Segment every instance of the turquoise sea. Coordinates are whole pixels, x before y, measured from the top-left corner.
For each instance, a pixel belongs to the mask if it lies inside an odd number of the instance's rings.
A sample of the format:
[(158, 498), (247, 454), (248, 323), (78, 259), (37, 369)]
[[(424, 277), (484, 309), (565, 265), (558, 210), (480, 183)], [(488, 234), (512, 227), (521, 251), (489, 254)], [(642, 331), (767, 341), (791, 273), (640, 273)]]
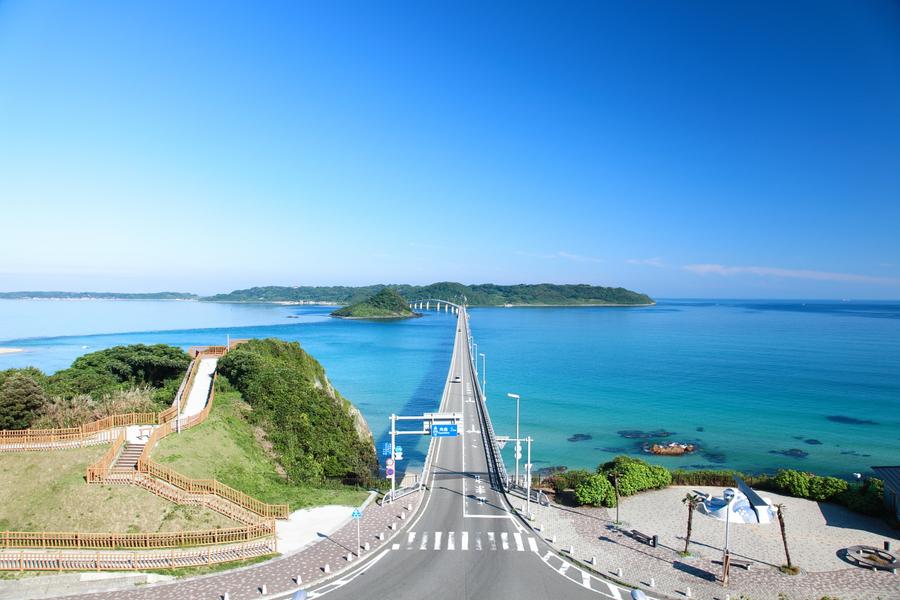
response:
[[(669, 300), (644, 308), (473, 308), (470, 321), (480, 352), (487, 354), (487, 401), (498, 434), (514, 433), (515, 405), (506, 392), (521, 394), (521, 432), (535, 437), (533, 456), (536, 468), (557, 465), (589, 468), (619, 453), (640, 453), (643, 443), (676, 441), (697, 443), (701, 450), (683, 457), (649, 457), (669, 466), (770, 471), (784, 466), (849, 477), (874, 465), (900, 463), (900, 302), (743, 301)], [(364, 412), (379, 442), (384, 439), (390, 412), (412, 414), (436, 408), (448, 365), (454, 326), (453, 317), (442, 313), (400, 322), (362, 322), (329, 319), (329, 307), (216, 304), (169, 301), (1, 301), (0, 306), (0, 346), (24, 348), (24, 352), (0, 356), (0, 369), (33, 365), (50, 372), (67, 367), (77, 355), (118, 344), (162, 342), (182, 346), (223, 343), (227, 337), (276, 337), (299, 342), (324, 364), (333, 383)], [(410, 468), (420, 462), (425, 443), (404, 442)]]

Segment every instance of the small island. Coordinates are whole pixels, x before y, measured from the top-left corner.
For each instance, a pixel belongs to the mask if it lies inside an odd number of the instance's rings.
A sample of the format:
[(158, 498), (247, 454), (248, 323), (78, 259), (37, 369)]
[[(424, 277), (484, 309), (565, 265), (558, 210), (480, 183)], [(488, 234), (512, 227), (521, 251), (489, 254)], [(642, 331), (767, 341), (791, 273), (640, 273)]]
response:
[(347, 319), (401, 319), (422, 316), (410, 309), (408, 303), (398, 292), (391, 288), (384, 288), (370, 298), (342, 308), (331, 313), (332, 317)]

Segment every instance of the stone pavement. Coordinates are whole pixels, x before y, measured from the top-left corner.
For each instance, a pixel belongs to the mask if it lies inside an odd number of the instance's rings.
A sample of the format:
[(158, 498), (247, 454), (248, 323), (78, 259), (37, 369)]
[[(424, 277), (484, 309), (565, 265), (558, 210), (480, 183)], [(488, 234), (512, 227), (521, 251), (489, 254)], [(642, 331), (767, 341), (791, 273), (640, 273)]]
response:
[(534, 516), (533, 525), (540, 528), (540, 535), (564, 555), (571, 546), (571, 557), (584, 563), (596, 556), (596, 565), (588, 565), (598, 573), (629, 585), (644, 588), (657, 597), (686, 598), (689, 587), (692, 598), (717, 599), (746, 597), (755, 600), (788, 598), (792, 600), (818, 599), (826, 596), (862, 600), (900, 600), (900, 576), (884, 572), (871, 572), (856, 567), (816, 572), (803, 571), (795, 576), (782, 574), (775, 565), (754, 563), (749, 571), (732, 565), (728, 589), (723, 587), (721, 581), (720, 551), (702, 553), (708, 556), (681, 557), (682, 545), (675, 546), (662, 543), (656, 549), (633, 539), (624, 532), (638, 526), (624, 523), (621, 529), (614, 525), (614, 510), (585, 508), (573, 509), (554, 505), (543, 507), (532, 504)]
[[(217, 600), (227, 591), (231, 600), (257, 599), (261, 597), (261, 587), (265, 584), (267, 594), (286, 592), (298, 588), (294, 578), (300, 576), (303, 586), (331, 576), (356, 563), (347, 561), (347, 556), (357, 549), (357, 527), (355, 521), (351, 521), (335, 533), (300, 551), (259, 564), (215, 574), (181, 580), (177, 582), (111, 592), (65, 596), (70, 599), (89, 600)], [(386, 545), (417, 512), (423, 497), (422, 491), (400, 498), (395, 504), (378, 505), (373, 503), (366, 508), (360, 523), (360, 544), (370, 543), (369, 552), (360, 550), (364, 559)], [(323, 572), (326, 564), (330, 566), (330, 575)], [(376, 538), (384, 532), (384, 541)]]

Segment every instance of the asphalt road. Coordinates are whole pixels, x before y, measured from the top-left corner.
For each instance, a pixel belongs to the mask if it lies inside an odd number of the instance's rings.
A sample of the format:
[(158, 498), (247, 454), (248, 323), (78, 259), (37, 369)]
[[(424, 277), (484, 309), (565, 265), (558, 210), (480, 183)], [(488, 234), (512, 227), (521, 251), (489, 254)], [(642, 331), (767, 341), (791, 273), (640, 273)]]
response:
[(417, 516), (386, 549), (355, 571), (339, 579), (308, 590), (310, 598), (327, 596), (329, 600), (354, 599), (374, 599), (419, 600), (426, 598), (453, 600), (498, 598), (535, 599), (628, 598), (628, 592), (589, 575), (557, 557), (540, 538), (524, 526), (510, 513), (503, 493), (491, 486), (478, 409), (469, 361), (467, 316), (463, 313), (459, 318), (454, 349), (441, 404), (441, 412), (463, 412), (463, 434), (454, 438), (436, 438), (429, 484), (430, 492)]

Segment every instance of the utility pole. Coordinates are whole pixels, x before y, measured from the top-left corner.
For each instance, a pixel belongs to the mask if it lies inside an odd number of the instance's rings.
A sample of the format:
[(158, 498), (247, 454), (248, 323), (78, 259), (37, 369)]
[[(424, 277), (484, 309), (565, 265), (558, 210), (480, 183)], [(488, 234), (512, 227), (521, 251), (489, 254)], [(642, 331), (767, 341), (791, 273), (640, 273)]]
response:
[(393, 503), (396, 489), (395, 481), (396, 479), (396, 470), (397, 468), (395, 456), (396, 448), (396, 414), (392, 414), (390, 418), (391, 420), (391, 451), (390, 455), (392, 460), (391, 487), (391, 503)]
[(527, 461), (525, 466), (527, 482), (526, 483), (527, 488), (526, 491), (526, 518), (531, 519), (530, 501), (531, 481), (531, 470), (532, 466), (531, 461), (531, 447), (532, 439), (530, 436), (526, 438), (527, 446)]

